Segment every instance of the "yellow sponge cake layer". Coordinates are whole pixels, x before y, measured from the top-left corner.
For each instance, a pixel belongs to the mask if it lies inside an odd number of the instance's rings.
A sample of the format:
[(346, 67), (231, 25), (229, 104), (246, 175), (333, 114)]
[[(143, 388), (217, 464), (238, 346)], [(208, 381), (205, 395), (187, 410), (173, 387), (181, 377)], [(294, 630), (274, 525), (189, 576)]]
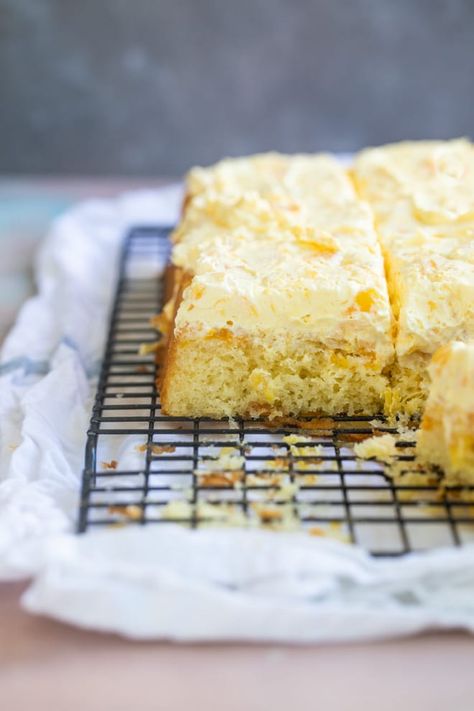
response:
[(433, 357), (429, 370), (431, 381), (429, 394), (418, 437), (417, 450), (418, 457), (423, 461), (438, 465), (444, 470), (446, 483), (453, 485), (474, 485), (474, 343), (454, 342), (439, 349)]
[[(195, 196), (187, 209), (173, 253), (175, 263), (187, 277), (175, 299), (175, 314), (162, 386), (162, 407), (168, 414), (196, 416), (263, 415), (271, 417), (320, 413), (372, 414), (381, 410), (388, 383), (387, 372), (392, 360), (391, 315), (381, 253), (368, 207), (358, 200), (344, 170), (334, 161), (324, 156), (304, 160), (308, 174), (298, 167), (298, 181), (292, 181), (292, 193), (286, 183), (277, 194), (252, 188), (239, 194), (211, 189)], [(317, 176), (343, 188), (335, 194), (326, 194)], [(288, 175), (291, 171), (291, 159), (282, 156)]]
[(454, 338), (465, 340), (474, 337), (474, 148), (467, 140), (444, 142), (409, 142), (362, 151), (356, 159), (353, 174), (359, 194), (369, 202), (375, 213), (376, 224), (385, 259), (390, 296), (396, 322), (396, 363), (392, 376), (392, 388), (388, 391), (387, 408), (390, 412), (420, 413), (426, 397), (428, 382), (426, 369), (431, 356), (437, 348)]

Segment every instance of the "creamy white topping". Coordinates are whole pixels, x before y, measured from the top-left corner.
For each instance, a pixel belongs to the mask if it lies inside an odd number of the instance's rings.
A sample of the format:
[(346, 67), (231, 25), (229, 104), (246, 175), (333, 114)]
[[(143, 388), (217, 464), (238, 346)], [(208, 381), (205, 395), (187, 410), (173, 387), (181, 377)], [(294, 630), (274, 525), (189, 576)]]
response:
[[(455, 341), (439, 349), (433, 357), (429, 370), (431, 380), (430, 393), (426, 411), (429, 412), (431, 406), (439, 404), (443, 405), (442, 413), (447, 429), (453, 424), (453, 413), (474, 413), (474, 342), (465, 343)], [(466, 420), (465, 425), (470, 429), (473, 423), (470, 425)], [(470, 431), (473, 436), (474, 431)]]
[(404, 143), (363, 151), (355, 161), (354, 176), (361, 196), (369, 200), (374, 209), (390, 278), (390, 291), (398, 322), (396, 345), (397, 356), (403, 361), (417, 352), (431, 354), (441, 345), (454, 338), (474, 338), (474, 147), (467, 140), (460, 141)]
[[(196, 275), (185, 292), (176, 319), (176, 331), (192, 327), (207, 331), (224, 328), (236, 333), (261, 331), (300, 332), (332, 347), (374, 354), (384, 364), (392, 357), (391, 332), (391, 316), (382, 258), (369, 208), (357, 198), (345, 172), (337, 162), (327, 157), (303, 161), (311, 164), (311, 179), (304, 173), (302, 161), (290, 172), (293, 193), (287, 188), (263, 195), (255, 190), (228, 193), (210, 189), (194, 198), (177, 233), (173, 257), (174, 263)], [(329, 199), (317, 178), (317, 174), (332, 185), (341, 185), (343, 189)]]

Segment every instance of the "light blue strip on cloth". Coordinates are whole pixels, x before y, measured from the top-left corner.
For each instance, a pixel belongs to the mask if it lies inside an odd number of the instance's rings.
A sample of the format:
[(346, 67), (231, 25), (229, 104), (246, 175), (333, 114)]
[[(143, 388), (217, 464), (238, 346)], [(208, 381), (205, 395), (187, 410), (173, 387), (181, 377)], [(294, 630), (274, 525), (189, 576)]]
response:
[[(51, 369), (51, 363), (46, 360), (33, 360), (26, 356), (20, 356), (0, 365), (0, 377), (8, 374), (16, 370), (22, 369), (25, 376), (34, 375), (39, 375), (43, 376), (48, 374)], [(85, 372), (88, 379), (93, 379), (99, 375), (102, 361), (98, 359), (89, 365), (84, 367)]]
[(15, 370), (22, 368), (27, 376), (34, 374), (40, 375), (44, 375), (48, 373), (50, 369), (50, 362), (42, 360), (35, 361), (26, 356), (20, 356), (0, 365), (0, 376), (5, 375)]

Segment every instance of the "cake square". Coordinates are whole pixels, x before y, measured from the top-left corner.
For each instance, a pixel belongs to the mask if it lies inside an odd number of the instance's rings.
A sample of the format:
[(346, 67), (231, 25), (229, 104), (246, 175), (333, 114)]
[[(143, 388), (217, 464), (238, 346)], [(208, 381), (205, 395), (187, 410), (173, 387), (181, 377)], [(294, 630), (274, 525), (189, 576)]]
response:
[[(225, 161), (225, 181), (221, 178), (222, 166), (208, 172), (204, 189), (192, 188), (183, 219), (174, 236), (173, 263), (179, 268), (173, 298), (167, 308), (169, 337), (161, 385), (162, 411), (172, 415), (222, 417), (235, 416), (272, 418), (321, 414), (374, 414), (381, 411), (388, 386), (388, 373), (392, 360), (392, 320), (382, 257), (369, 208), (357, 197), (350, 179), (338, 162), (326, 156), (271, 157), (268, 163), (261, 157), (236, 160), (236, 174), (232, 175), (232, 161)], [(258, 162), (258, 179), (250, 180), (253, 159)]]
[(431, 382), (429, 393), (418, 436), (417, 455), (421, 461), (437, 465), (443, 469), (447, 485), (474, 485), (474, 343), (453, 342), (440, 348), (434, 355), (429, 368)]

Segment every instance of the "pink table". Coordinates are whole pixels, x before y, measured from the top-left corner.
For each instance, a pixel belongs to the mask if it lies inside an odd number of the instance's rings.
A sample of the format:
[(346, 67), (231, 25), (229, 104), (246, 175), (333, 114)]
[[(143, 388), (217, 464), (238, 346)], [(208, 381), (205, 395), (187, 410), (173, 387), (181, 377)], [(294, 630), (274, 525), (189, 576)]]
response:
[(335, 709), (339, 711), (433, 711), (443, 710), (470, 711), (474, 708), (471, 677), (474, 648), (472, 637), (460, 634), (431, 635), (385, 643), (313, 647), (254, 645), (181, 645), (129, 642), (110, 635), (101, 635), (73, 629), (58, 623), (24, 614), (18, 609), (18, 596), (22, 589), (21, 585), (4, 585), (0, 590), (1, 643), (0, 648), (0, 680), (1, 708), (10, 711), (50, 711), (54, 710), (77, 711), (140, 711), (205, 709), (211, 711), (273, 711)]
[[(448, 709), (467, 711), (474, 709), (474, 695), (470, 676), (474, 655), (474, 638), (460, 633), (436, 634), (383, 643), (312, 647), (256, 645), (181, 645), (129, 642), (111, 635), (102, 635), (69, 628), (56, 622), (30, 616), (21, 611), (18, 600), (24, 585), (5, 584), (0, 586), (0, 707), (6, 711), (51, 711), (58, 709), (68, 711), (129, 711), (206, 709), (220, 711), (269, 711), (309, 709), (337, 709), (341, 711), (434, 711)], [(10, 211), (0, 233), (3, 264), (8, 243), (10, 264), (27, 274), (34, 244), (52, 215), (75, 200), (91, 195), (110, 195), (132, 187), (158, 185), (164, 181), (94, 180), (5, 180), (0, 180), (0, 198), (10, 198)], [(18, 204), (18, 231), (11, 209), (12, 200)]]

